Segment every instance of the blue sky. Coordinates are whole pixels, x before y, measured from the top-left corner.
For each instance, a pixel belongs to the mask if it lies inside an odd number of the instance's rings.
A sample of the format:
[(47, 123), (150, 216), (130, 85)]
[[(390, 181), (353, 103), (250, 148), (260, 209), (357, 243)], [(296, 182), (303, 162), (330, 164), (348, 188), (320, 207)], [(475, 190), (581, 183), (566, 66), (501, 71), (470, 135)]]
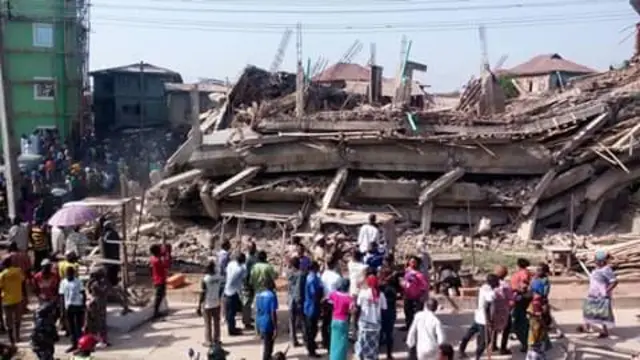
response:
[[(489, 58), (492, 65), (503, 55), (509, 56), (504, 67), (511, 67), (541, 53), (558, 53), (565, 58), (601, 70), (629, 58), (633, 51), (633, 37), (619, 43), (634, 30), (633, 24), (640, 19), (625, 0), (477, 0), (307, 0), (303, 1), (287, 0), (93, 0), (91, 11), (92, 24), (90, 65), (92, 69), (123, 65), (143, 61), (180, 72), (187, 82), (200, 77), (210, 77), (233, 80), (247, 63), (268, 68), (273, 59), (285, 27), (300, 22), (303, 28), (302, 45), (303, 59), (325, 57), (330, 63), (338, 60), (354, 41), (359, 40), (365, 47), (352, 61), (365, 64), (369, 57), (369, 43), (376, 43), (376, 61), (383, 66), (385, 76), (393, 77), (400, 61), (400, 43), (403, 33), (412, 41), (411, 59), (428, 65), (428, 72), (417, 77), (419, 81), (431, 85), (433, 91), (448, 91), (457, 89), (480, 70), (481, 49), (477, 28), (478, 24), (485, 24)], [(296, 60), (295, 32), (287, 48), (281, 70), (293, 70)]]

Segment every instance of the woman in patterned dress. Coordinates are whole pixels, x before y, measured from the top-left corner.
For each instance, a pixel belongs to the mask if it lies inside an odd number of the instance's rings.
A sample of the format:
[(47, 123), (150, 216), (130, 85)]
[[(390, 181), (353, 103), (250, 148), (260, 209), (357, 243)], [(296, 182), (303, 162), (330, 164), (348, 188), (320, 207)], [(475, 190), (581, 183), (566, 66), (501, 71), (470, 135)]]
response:
[(87, 305), (88, 309), (86, 319), (84, 333), (94, 335), (99, 341), (96, 347), (105, 347), (109, 345), (107, 338), (107, 324), (106, 322), (107, 308), (108, 284), (105, 275), (105, 271), (103, 267), (97, 267), (91, 270), (90, 278), (87, 284), (87, 288), (89, 296)]
[(358, 295), (356, 304), (360, 309), (360, 314), (358, 326), (358, 337), (356, 342), (355, 351), (357, 357), (361, 360), (377, 360), (379, 351), (382, 316), (382, 311), (387, 309), (387, 304), (385, 294), (380, 292), (378, 278), (374, 275), (369, 275), (365, 280), (366, 287), (360, 290)]
[[(492, 343), (493, 351), (500, 351), (500, 355), (508, 355), (512, 353), (507, 348), (510, 331), (511, 321), (510, 317), (511, 307), (513, 300), (513, 291), (508, 281), (505, 280), (507, 276), (508, 272), (507, 268), (502, 265), (497, 265), (494, 272), (500, 280), (500, 285), (495, 289), (496, 297), (493, 306), (492, 329), (494, 332), (492, 335)], [(497, 339), (499, 333), (501, 337), (500, 347), (498, 349), (498, 343)]]
[(589, 279), (589, 287), (587, 296), (583, 302), (583, 317), (585, 325), (578, 328), (579, 332), (589, 331), (593, 326), (600, 327), (599, 338), (606, 338), (609, 334), (608, 328), (613, 326), (615, 321), (612, 306), (612, 292), (617, 285), (616, 277), (612, 268), (608, 263), (609, 255), (603, 251), (597, 251), (595, 255), (596, 268), (591, 273)]

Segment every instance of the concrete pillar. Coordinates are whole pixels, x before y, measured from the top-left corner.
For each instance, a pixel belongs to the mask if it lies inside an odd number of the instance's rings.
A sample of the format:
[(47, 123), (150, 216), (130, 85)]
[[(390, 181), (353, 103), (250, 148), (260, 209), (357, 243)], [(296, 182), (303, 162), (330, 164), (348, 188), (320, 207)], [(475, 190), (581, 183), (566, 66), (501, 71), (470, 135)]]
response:
[(421, 210), (421, 227), (423, 235), (426, 235), (430, 233), (432, 219), (433, 211), (433, 203), (434, 202), (430, 201), (422, 205)]

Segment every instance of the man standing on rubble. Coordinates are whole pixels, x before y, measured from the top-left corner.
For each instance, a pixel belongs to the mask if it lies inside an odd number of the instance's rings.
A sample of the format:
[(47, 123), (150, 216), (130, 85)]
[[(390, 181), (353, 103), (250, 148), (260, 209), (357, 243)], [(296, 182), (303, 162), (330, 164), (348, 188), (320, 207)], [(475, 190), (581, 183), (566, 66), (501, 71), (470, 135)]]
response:
[(368, 223), (361, 226), (359, 232), (357, 241), (359, 250), (362, 254), (366, 254), (369, 250), (372, 243), (377, 242), (379, 238), (379, 230), (376, 223), (377, 219), (375, 214), (370, 214), (369, 216)]

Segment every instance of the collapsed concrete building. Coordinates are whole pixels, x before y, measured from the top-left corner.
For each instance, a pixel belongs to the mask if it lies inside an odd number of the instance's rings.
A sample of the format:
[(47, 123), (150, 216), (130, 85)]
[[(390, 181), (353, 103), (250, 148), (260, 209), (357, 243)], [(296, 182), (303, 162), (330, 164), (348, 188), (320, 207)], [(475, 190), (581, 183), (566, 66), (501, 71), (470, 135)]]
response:
[(226, 221), (232, 218), (271, 221), (295, 228), (329, 222), (360, 224), (369, 213), (413, 223), (426, 234), (440, 226), (476, 226), (482, 217), (490, 219), (492, 225), (507, 227), (525, 241), (534, 238), (536, 229), (558, 225), (572, 231), (588, 233), (594, 229), (608, 201), (633, 185), (640, 176), (640, 153), (636, 136), (640, 128), (640, 110), (637, 95), (640, 88), (640, 65), (633, 62), (630, 67), (577, 79), (562, 92), (549, 93), (538, 98), (512, 101), (503, 113), (485, 116), (458, 110), (425, 110), (402, 106), (376, 106), (341, 90), (310, 83), (297, 91), (304, 91), (303, 116), (296, 112), (295, 74), (272, 74), (254, 67), (247, 67), (228, 95), (225, 104), (200, 122), (194, 122), (189, 138), (168, 162), (164, 178), (150, 190), (149, 213), (156, 216), (204, 216)]

